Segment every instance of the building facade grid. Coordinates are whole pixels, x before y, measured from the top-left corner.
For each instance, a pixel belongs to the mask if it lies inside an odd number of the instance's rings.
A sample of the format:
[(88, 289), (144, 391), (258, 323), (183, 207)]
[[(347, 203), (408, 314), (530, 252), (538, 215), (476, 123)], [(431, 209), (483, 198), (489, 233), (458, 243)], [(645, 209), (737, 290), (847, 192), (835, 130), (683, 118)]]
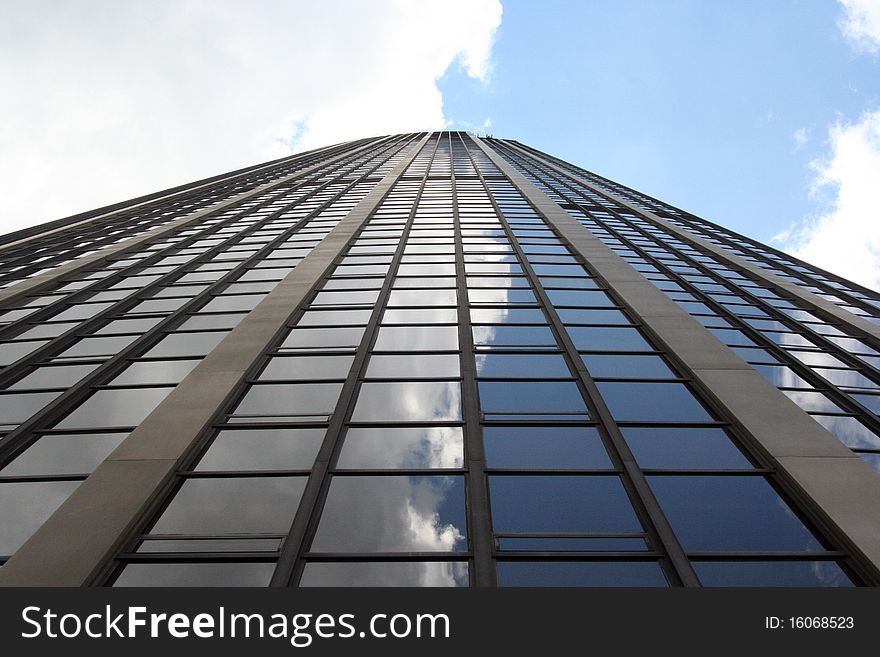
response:
[[(0, 524), (0, 583), (27, 583), (42, 559), (65, 571), (63, 547), (45, 548), (72, 517), (98, 518), (102, 476), (115, 465), (135, 468), (150, 425), (168, 426), (200, 374), (246, 343), (244, 326), (264, 322), (263, 342), (248, 344), (238, 376), (229, 376), (189, 435), (183, 430), (160, 475), (142, 485), (131, 511), (108, 537), (74, 537), (94, 549), (94, 563), (83, 564), (79, 585), (464, 586), (559, 586), (875, 585), (877, 523), (863, 536), (848, 530), (856, 499), (839, 511), (809, 489), (813, 480), (771, 451), (661, 330), (661, 321), (642, 311), (608, 267), (675, 304), (669, 320), (694, 319), (718, 356), (765, 377), (779, 392), (769, 402), (809, 428), (803, 442), (857, 470), (853, 482), (875, 496), (880, 442), (880, 354), (876, 338), (775, 286), (771, 274), (794, 282), (860, 320), (876, 319), (878, 296), (627, 188), (513, 142), (446, 131), (360, 140), (249, 170), (78, 223), (0, 247), (0, 284), (7, 283), (0, 319)], [(702, 237), (768, 270), (766, 279), (703, 247)], [(68, 267), (54, 280), (28, 287), (57, 268)], [(298, 280), (298, 297), (280, 294)]]

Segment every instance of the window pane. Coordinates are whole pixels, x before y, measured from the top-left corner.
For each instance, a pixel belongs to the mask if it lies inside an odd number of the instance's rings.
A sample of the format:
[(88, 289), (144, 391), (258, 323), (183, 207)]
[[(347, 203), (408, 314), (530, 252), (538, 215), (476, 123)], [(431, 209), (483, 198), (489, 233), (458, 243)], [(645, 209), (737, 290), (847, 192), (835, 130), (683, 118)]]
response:
[(456, 290), (438, 289), (434, 289), (427, 292), (424, 290), (392, 290), (387, 306), (455, 306), (457, 302)]
[(322, 291), (318, 293), (312, 302), (312, 306), (327, 305), (374, 305), (379, 295), (379, 290), (361, 290), (359, 291)]
[(834, 561), (748, 561), (700, 561), (692, 563), (703, 586), (736, 586), (740, 587), (759, 586), (804, 587), (848, 587), (853, 586), (852, 582)]
[(297, 327), (314, 326), (348, 326), (367, 325), (372, 314), (372, 310), (311, 310), (305, 312), (297, 323)]
[(396, 324), (430, 324), (457, 323), (457, 311), (453, 308), (398, 308), (396, 309), (386, 309), (381, 320), (383, 325)]
[(547, 378), (556, 377), (571, 378), (572, 375), (562, 355), (508, 354), (476, 354), (476, 368), (478, 377), (501, 378)]
[(325, 429), (299, 429), (222, 430), (217, 435), (195, 469), (199, 471), (218, 470), (288, 470), (311, 469), (324, 437)]
[(257, 378), (261, 380), (332, 379), (346, 379), (354, 359), (353, 355), (335, 356), (280, 357), (272, 358), (266, 367)]
[(7, 476), (21, 475), (26, 476), (40, 475), (83, 474), (91, 473), (122, 441), (129, 434), (121, 433), (48, 435), (43, 436), (0, 471), (0, 475)]
[(187, 479), (178, 490), (170, 503), (151, 530), (151, 534), (195, 534), (210, 535), (233, 534), (287, 533), (289, 529), (306, 482), (306, 477), (232, 477)]
[(483, 437), (488, 468), (611, 468), (612, 464), (596, 429), (592, 427), (534, 427), (483, 427)]
[(26, 341), (0, 343), (0, 367), (4, 367), (13, 363), (48, 343), (48, 340)]
[(169, 361), (160, 361), (138, 362), (133, 363), (118, 376), (109, 383), (112, 385), (135, 384), (146, 384), (179, 383), (199, 364), (200, 360), (173, 360)]
[(552, 332), (548, 326), (474, 326), (472, 329), (474, 344), (478, 346), (524, 347), (545, 346), (556, 348), (557, 344)]
[(586, 406), (575, 381), (538, 381), (518, 382), (506, 381), (479, 381), (480, 406), (484, 414), (503, 415), (561, 415), (584, 419), (589, 417)]
[(397, 272), (399, 276), (455, 276), (455, 264), (401, 264)]
[(642, 529), (619, 478), (615, 476), (562, 475), (491, 475), (489, 481), (492, 521), (495, 532), (640, 532)]
[(254, 385), (250, 388), (234, 411), (234, 415), (265, 416), (325, 416), (330, 414), (334, 409), (343, 385), (342, 383), (317, 383), (313, 384), (270, 384)]
[(376, 289), (381, 288), (384, 282), (384, 278), (366, 278), (362, 279), (332, 279), (328, 280), (324, 283), (323, 290), (340, 289)]
[(166, 388), (151, 388), (104, 390), (99, 390), (59, 423), (56, 428), (135, 427), (174, 389), (166, 386)]
[(628, 319), (621, 311), (615, 310), (587, 310), (571, 308), (559, 308), (558, 313), (560, 318), (566, 325), (573, 324), (628, 324), (632, 323)]
[(354, 348), (358, 346), (364, 332), (364, 327), (357, 327), (353, 328), (293, 329), (280, 346), (281, 349), (304, 349), (309, 348), (313, 349), (330, 348)]
[(141, 314), (163, 312), (170, 312), (178, 309), (188, 302), (189, 298), (173, 298), (171, 299), (154, 299), (143, 301), (138, 304), (128, 311), (130, 314), (141, 313)]
[(597, 306), (611, 306), (615, 305), (605, 292), (593, 290), (553, 289), (545, 290), (551, 302), (554, 306), (580, 306), (584, 307)]
[(369, 382), (362, 384), (351, 421), (377, 422), (390, 421), (455, 421), (461, 419), (461, 397), (460, 384), (456, 382), (432, 382), (378, 383)]
[(462, 429), (458, 427), (384, 427), (380, 428), (351, 428), (347, 431), (336, 468), (390, 469), (463, 468), (463, 444)]
[(114, 355), (130, 344), (140, 336), (128, 335), (129, 336), (107, 337), (96, 337), (84, 338), (80, 340), (70, 348), (61, 353), (57, 357), (58, 359), (67, 358), (99, 356), (105, 356)]
[(62, 393), (58, 392), (42, 392), (40, 393), (9, 393), (0, 395), (0, 426), (14, 426), (26, 420), (43, 408)]
[(418, 354), (420, 355), (374, 355), (370, 359), (366, 373), (367, 378), (450, 378), (459, 376), (459, 356), (454, 354), (444, 355)]
[(752, 476), (655, 476), (648, 477), (651, 486), (680, 541), (687, 551), (765, 551), (780, 550), (795, 551), (822, 550), (822, 546), (763, 478)]
[(28, 482), (0, 483), (0, 555), (8, 556), (13, 554), (75, 490), (81, 482), (77, 481), (61, 481), (59, 482)]
[(853, 449), (880, 449), (880, 437), (869, 429), (855, 418), (847, 416), (834, 416), (812, 415), (813, 419), (817, 421), (844, 444)]
[(222, 563), (142, 563), (128, 564), (112, 586), (119, 587), (224, 586), (237, 587), (264, 587), (268, 585), (275, 568), (275, 563), (243, 563), (226, 562)]
[(598, 382), (597, 386), (612, 415), (618, 420), (699, 422), (714, 421), (684, 384), (674, 383), (605, 382)]
[(469, 302), (473, 304), (537, 304), (537, 300), (533, 292), (528, 289), (504, 288), (493, 289), (485, 288), (468, 290), (468, 296)]
[(223, 330), (214, 332), (201, 332), (169, 334), (145, 354), (146, 357), (193, 356), (205, 356), (226, 337), (227, 333)]
[(574, 537), (562, 535), (551, 535), (542, 537), (502, 536), (496, 539), (500, 550), (513, 551), (598, 552), (606, 551), (625, 552), (642, 552), (648, 550), (648, 546), (644, 538), (640, 537)]
[(720, 469), (725, 468), (750, 468), (753, 467), (721, 428), (658, 428), (626, 427), (621, 429), (628, 445), (642, 468)]
[(666, 587), (666, 581), (657, 562), (626, 561), (614, 562), (578, 562), (542, 561), (505, 562), (498, 562), (499, 586), (601, 587), (610, 586), (641, 587), (646, 586)]
[(466, 280), (470, 296), (472, 288), (496, 288), (500, 287), (515, 288), (529, 288), (529, 281), (524, 277), (486, 276), (468, 276)]
[(348, 587), (371, 586), (406, 587), (467, 587), (469, 582), (467, 563), (462, 561), (442, 562), (421, 561), (399, 562), (365, 562), (311, 562), (306, 564), (300, 584), (304, 587)]
[[(78, 323), (75, 322), (71, 323), (58, 323), (46, 324), (35, 326), (16, 336), (20, 340), (26, 340), (38, 338), (56, 337), (64, 333), (78, 325)], [(101, 331), (96, 332), (101, 334)]]
[(231, 329), (236, 327), (244, 318), (246, 314), (223, 314), (203, 315), (195, 314), (180, 325), (180, 330), (213, 329)]
[(454, 277), (433, 277), (429, 278), (399, 278), (395, 279), (393, 287), (396, 289), (413, 288), (451, 288), (456, 286), (456, 280)]
[(759, 372), (773, 384), (778, 387), (814, 388), (813, 386), (794, 373), (792, 369), (786, 366), (762, 365), (757, 364), (752, 367)]
[(674, 374), (659, 356), (645, 355), (634, 356), (619, 354), (610, 355), (596, 354), (585, 354), (581, 357), (591, 376), (595, 378), (676, 378)]
[(423, 351), (458, 350), (458, 344), (457, 327), (453, 326), (382, 326), (379, 330), (374, 349), (378, 351)]
[(566, 327), (568, 332), (577, 349), (587, 351), (653, 351), (651, 347), (636, 329), (632, 328), (578, 327)]
[(782, 392), (801, 408), (807, 412), (830, 413), (843, 413), (844, 411), (837, 405), (832, 402), (827, 396), (820, 392), (805, 390), (782, 390)]
[(502, 324), (506, 323), (517, 324), (547, 324), (546, 319), (541, 309), (507, 307), (509, 308), (471, 308), (470, 311), (471, 322), (477, 324)]
[(95, 303), (91, 304), (80, 304), (71, 306), (67, 309), (52, 317), (52, 321), (61, 321), (82, 320), (87, 319), (99, 313), (113, 305), (112, 303)]
[(318, 552), (397, 552), (404, 551), (447, 552), (467, 549), (464, 485), (463, 477), (456, 476), (337, 476), (333, 477), (311, 550)]
[(265, 296), (265, 294), (247, 294), (233, 295), (229, 294), (215, 297), (201, 308), (200, 312), (210, 313), (211, 312), (222, 312), (251, 311)]
[(837, 386), (873, 389), (877, 389), (878, 385), (863, 375), (856, 371), (852, 370), (847, 370), (820, 368), (812, 368), (814, 372), (818, 374)]
[(139, 553), (203, 552), (275, 552), (280, 548), (282, 541), (281, 537), (263, 538), (237, 537), (231, 536), (223, 539), (201, 537), (186, 539), (177, 538), (165, 539), (160, 539), (148, 537), (141, 541), (136, 550)]

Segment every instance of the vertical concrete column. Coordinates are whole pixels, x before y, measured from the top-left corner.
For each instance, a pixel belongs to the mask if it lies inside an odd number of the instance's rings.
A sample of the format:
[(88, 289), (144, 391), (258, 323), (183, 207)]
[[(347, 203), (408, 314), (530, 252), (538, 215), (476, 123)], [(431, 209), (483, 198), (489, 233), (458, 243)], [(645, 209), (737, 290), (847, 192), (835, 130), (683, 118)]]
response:
[(831, 532), (860, 563), (869, 581), (880, 582), (880, 477), (861, 459), (790, 400), (747, 363), (665, 295), (621, 257), (603, 243), (483, 141), (473, 136), (474, 141), (569, 244), (607, 283), (655, 338), (684, 365), (696, 388), (714, 404), (778, 473), (794, 493), (798, 501), (811, 509), (827, 531)]
[(428, 133), (410, 145), (401, 161), (381, 180), (258, 306), (187, 376), (8, 561), (0, 571), (0, 586), (82, 586), (91, 584), (110, 568), (114, 557), (170, 485), (179, 462), (187, 456), (236, 391), (251, 366), (284, 329), (290, 316), (317, 286), (334, 261), (413, 160), (429, 137)]

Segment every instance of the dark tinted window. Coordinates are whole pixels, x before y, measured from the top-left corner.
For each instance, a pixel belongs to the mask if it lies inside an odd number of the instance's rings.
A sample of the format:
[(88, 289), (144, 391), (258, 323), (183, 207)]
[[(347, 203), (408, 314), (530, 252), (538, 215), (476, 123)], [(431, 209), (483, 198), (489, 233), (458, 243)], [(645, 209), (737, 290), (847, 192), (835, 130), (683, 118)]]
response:
[(640, 532), (641, 528), (620, 480), (617, 476), (561, 475), (494, 475), (489, 477), (489, 485), (493, 528), (498, 532)]
[(483, 427), (483, 435), (487, 466), (495, 468), (611, 468), (611, 462), (597, 431), (594, 427), (510, 426)]
[(751, 476), (649, 476), (649, 482), (674, 530), (687, 551), (792, 551), (821, 550), (822, 546), (763, 478)]
[(505, 586), (599, 587), (612, 586), (640, 587), (645, 586), (666, 586), (666, 581), (657, 562), (623, 561), (566, 562), (562, 561), (527, 561), (505, 562), (498, 563), (499, 585)]
[(621, 429), (628, 445), (642, 468), (693, 468), (697, 469), (734, 468), (751, 468), (750, 463), (721, 428), (695, 428), (625, 427)]
[(572, 418), (588, 418), (588, 413), (585, 403), (574, 381), (479, 381), (480, 406), (485, 415), (499, 415), (566, 416)]
[(712, 421), (713, 419), (697, 400), (685, 385), (676, 383), (605, 382), (598, 382), (597, 386), (612, 415), (618, 420), (638, 420), (694, 422)]
[(851, 581), (834, 561), (700, 561), (692, 563), (703, 586), (735, 586), (739, 587), (758, 586), (803, 587), (848, 587), (853, 585)]

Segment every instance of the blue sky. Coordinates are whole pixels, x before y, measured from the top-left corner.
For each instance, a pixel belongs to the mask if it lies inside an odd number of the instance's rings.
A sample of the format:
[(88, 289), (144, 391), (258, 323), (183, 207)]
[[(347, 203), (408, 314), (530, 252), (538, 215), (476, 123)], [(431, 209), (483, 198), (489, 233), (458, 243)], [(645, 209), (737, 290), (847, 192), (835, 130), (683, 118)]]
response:
[(763, 241), (816, 214), (833, 202), (833, 190), (811, 191), (816, 174), (809, 163), (829, 156), (829, 127), (839, 121), (857, 121), (863, 112), (880, 108), (880, 63), (875, 55), (855, 50), (837, 26), (843, 9), (837, 2), (782, 0), (699, 1), (695, 0), (578, 2), (507, 0), (493, 52), (494, 70), (488, 85), (451, 70), (441, 82), (447, 116), (457, 125), (481, 126), (488, 117), (492, 135), (517, 139)]
[(776, 245), (831, 270), (880, 290), (880, 211), (874, 194), (880, 180), (880, 0), (322, 0), (80, 0), (76, 2), (0, 0), (0, 231), (10, 231), (299, 151), (364, 136), (452, 127), (517, 139), (741, 232)]

